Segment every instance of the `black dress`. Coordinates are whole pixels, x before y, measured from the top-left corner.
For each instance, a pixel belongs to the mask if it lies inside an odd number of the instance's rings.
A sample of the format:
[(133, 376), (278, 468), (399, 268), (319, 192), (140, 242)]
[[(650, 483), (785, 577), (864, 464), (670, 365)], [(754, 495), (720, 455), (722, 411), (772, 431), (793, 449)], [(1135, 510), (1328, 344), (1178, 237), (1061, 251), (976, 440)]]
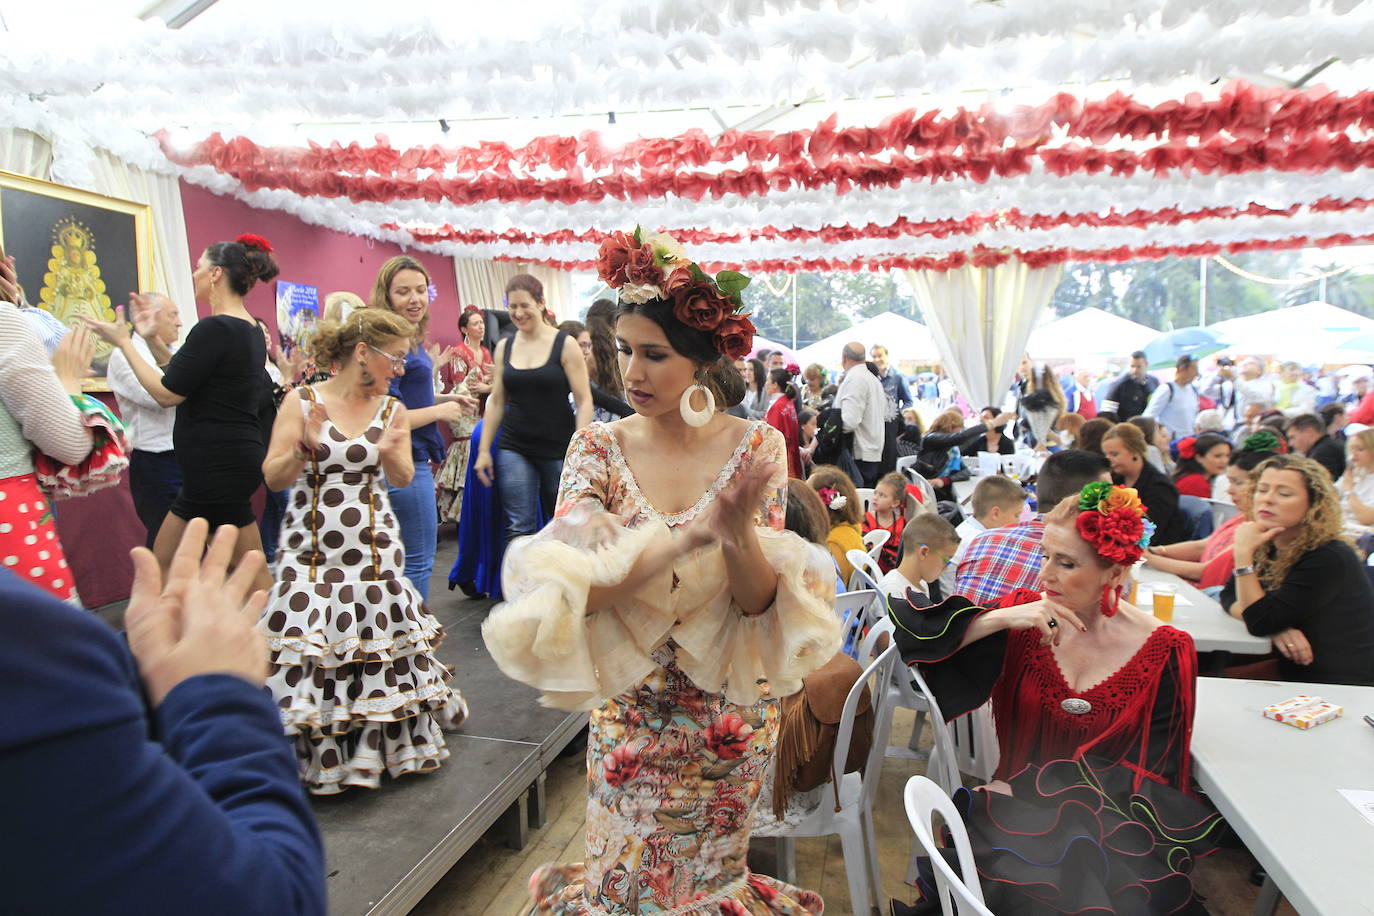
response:
[(250, 500), (262, 482), (262, 468), (274, 415), (271, 380), (265, 371), (266, 351), (262, 333), (254, 323), (226, 315), (214, 315), (199, 321), (191, 330), (183, 346), (174, 354), (161, 379), (166, 389), (186, 399), (177, 407), (173, 433), (174, 445), (183, 483), (170, 512), (181, 519), (205, 518), (213, 528), (224, 524), (242, 527), (256, 523)]
[[(1312, 647), (1313, 662), (1305, 667), (1280, 656), (1276, 659), (1282, 680), (1374, 686), (1374, 591), (1355, 552), (1344, 541), (1332, 540), (1307, 552), (1294, 563), (1281, 585), (1250, 605), (1242, 615), (1251, 635), (1268, 636), (1293, 627), (1301, 631)], [(1229, 608), (1235, 600), (1235, 583), (1233, 578), (1221, 595), (1222, 608)]]

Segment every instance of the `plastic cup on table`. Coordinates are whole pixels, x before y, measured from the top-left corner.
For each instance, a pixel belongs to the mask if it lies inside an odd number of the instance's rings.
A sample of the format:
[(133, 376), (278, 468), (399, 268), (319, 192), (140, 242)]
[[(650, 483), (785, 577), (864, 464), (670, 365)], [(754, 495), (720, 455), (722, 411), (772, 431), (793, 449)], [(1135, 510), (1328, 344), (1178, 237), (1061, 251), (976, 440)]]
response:
[(1154, 585), (1153, 592), (1153, 612), (1155, 617), (1164, 622), (1171, 622), (1173, 616), (1177, 587), (1169, 583), (1159, 583)]
[(1137, 601), (1139, 583), (1133, 572), (1127, 576), (1124, 598), (1128, 604), (1135, 605)]

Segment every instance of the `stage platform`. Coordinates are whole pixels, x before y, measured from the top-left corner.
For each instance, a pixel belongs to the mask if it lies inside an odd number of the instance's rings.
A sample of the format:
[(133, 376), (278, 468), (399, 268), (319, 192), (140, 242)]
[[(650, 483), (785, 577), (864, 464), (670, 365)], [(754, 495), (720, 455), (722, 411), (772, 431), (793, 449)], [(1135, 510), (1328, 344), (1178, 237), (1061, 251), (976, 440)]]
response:
[(459, 730), (446, 733), (451, 756), (438, 771), (385, 781), (379, 790), (351, 790), (342, 795), (314, 799), (314, 807), (325, 842), (327, 883), (331, 915), (406, 914), (464, 853), (491, 828), (498, 828), (512, 847), (523, 846), (528, 829), (543, 826), (543, 771), (579, 735), (587, 722), (587, 713), (571, 714), (538, 706), (535, 690), (506, 678), (496, 667), (480, 638), (480, 626), (493, 602), (464, 599), (461, 591), (448, 592), (446, 578), (454, 557), (451, 541), (439, 547), (429, 606), (448, 632), (436, 654), (456, 670), (453, 681), (468, 702), (470, 717)]

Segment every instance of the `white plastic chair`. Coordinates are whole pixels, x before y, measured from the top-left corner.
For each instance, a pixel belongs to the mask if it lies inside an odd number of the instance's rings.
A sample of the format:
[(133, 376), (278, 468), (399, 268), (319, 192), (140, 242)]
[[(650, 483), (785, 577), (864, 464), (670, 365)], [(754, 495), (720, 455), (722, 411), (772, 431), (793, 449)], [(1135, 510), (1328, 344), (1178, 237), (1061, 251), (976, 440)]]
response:
[[(877, 859), (877, 847), (872, 815), (890, 724), (890, 692), (883, 687), (890, 682), (898, 658), (890, 621), (871, 629), (862, 641), (858, 658), (866, 668), (847, 696), (839, 722), (833, 761), (833, 773), (843, 773), (858, 703), (865, 685), (869, 687), (875, 718), (873, 741), (862, 773), (844, 773), (839, 777), (838, 794), (834, 785), (823, 786), (821, 804), (794, 825), (784, 825), (772, 818), (771, 807), (761, 802), (756, 812), (752, 835), (778, 837), (778, 877), (790, 883), (795, 880), (795, 837), (840, 836), (852, 911), (857, 916), (869, 916), (879, 905), (882, 884)], [(886, 648), (874, 654), (884, 633), (889, 638)]]
[[(846, 551), (846, 558), (854, 569), (855, 573), (850, 576), (849, 587), (851, 591), (857, 588), (877, 588), (877, 582), (884, 576), (875, 559), (868, 552), (855, 548)], [(861, 571), (866, 573), (873, 585), (859, 584), (862, 580), (858, 579), (856, 574)]]
[(890, 539), (891, 533), (888, 529), (876, 528), (862, 536), (868, 555), (876, 561), (882, 549)]
[(1221, 527), (1222, 524), (1239, 513), (1239, 511), (1233, 504), (1213, 499), (1207, 499), (1206, 501), (1210, 509), (1213, 521), (1214, 530)]
[(859, 636), (867, 625), (871, 607), (879, 594), (873, 589), (862, 589), (842, 593), (836, 596), (835, 611), (842, 623), (843, 645), (848, 646), (847, 653), (852, 657), (857, 657), (859, 645)]
[[(904, 791), (904, 803), (907, 817), (915, 835), (915, 841), (928, 857), (933, 870), (942, 913), (946, 916), (993, 916), (984, 899), (965, 825), (950, 799), (937, 784), (925, 777), (917, 775), (907, 781)], [(952, 838), (962, 878), (956, 874), (944, 857), (935, 838), (932, 815), (937, 813), (942, 818)]]
[(918, 477), (920, 473), (913, 471), (919, 460), (919, 455), (909, 455), (897, 458), (895, 465), (895, 470), (911, 479), (914, 473)]
[(856, 488), (863, 514), (870, 510), (870, 506), (874, 492), (873, 488), (860, 487)]

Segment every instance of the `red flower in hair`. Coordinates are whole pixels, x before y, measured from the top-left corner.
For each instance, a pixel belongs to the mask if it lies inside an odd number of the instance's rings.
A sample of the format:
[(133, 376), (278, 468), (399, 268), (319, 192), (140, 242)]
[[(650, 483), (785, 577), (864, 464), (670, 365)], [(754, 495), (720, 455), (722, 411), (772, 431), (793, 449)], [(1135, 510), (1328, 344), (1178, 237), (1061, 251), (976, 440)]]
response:
[(628, 283), (646, 285), (658, 285), (663, 279), (663, 270), (655, 262), (653, 249), (648, 243), (628, 251), (623, 271)]
[(1178, 454), (1181, 459), (1193, 459), (1196, 454), (1196, 437), (1189, 436), (1181, 440), (1178, 444)]
[(709, 332), (716, 331), (733, 312), (733, 304), (708, 283), (695, 283), (681, 288), (673, 295), (673, 314), (681, 322), (697, 330)]
[(750, 352), (756, 329), (747, 315), (731, 315), (724, 320), (714, 333), (713, 340), (716, 349), (728, 359), (732, 361), (742, 358)]
[(236, 242), (246, 247), (257, 249), (266, 253), (270, 253), (274, 251), (272, 245), (264, 238), (254, 234), (246, 233), (240, 235), (235, 238)]
[(1143, 537), (1144, 527), (1140, 515), (1130, 509), (1119, 508), (1105, 515), (1095, 509), (1086, 510), (1079, 513), (1076, 519), (1076, 528), (1079, 534), (1094, 547), (1099, 555), (1110, 562), (1127, 566), (1138, 560), (1142, 552), (1138, 542)]
[(473, 305), (467, 305), (463, 311), (466, 312), (476, 312), (480, 311), (480, 307)]
[(690, 269), (683, 267), (678, 267), (668, 274), (661, 285), (664, 293), (671, 296), (683, 289), (690, 286), (694, 281)]
[(613, 288), (620, 288), (627, 280), (625, 269), (631, 252), (640, 248), (635, 242), (633, 236), (627, 233), (618, 231), (612, 233), (602, 241), (598, 250), (597, 267), (599, 278)]

